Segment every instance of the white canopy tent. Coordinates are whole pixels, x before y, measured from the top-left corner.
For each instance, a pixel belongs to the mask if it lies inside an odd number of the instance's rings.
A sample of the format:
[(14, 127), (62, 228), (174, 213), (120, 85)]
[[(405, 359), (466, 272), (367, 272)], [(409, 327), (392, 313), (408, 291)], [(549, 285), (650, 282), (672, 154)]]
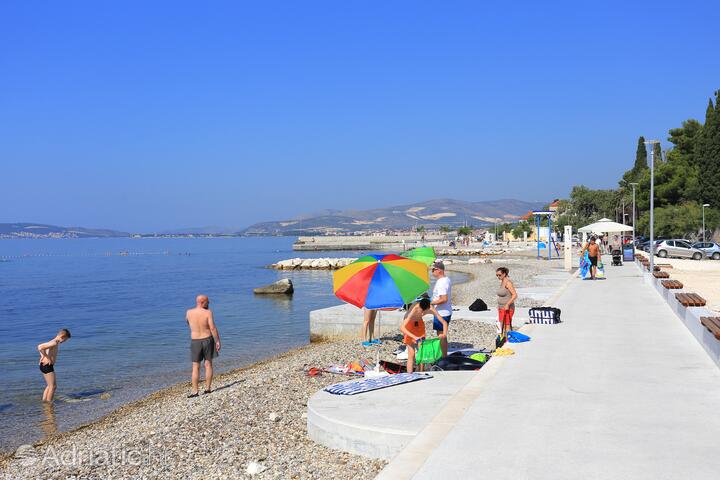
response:
[(578, 232), (583, 233), (609, 233), (628, 232), (633, 230), (633, 227), (615, 222), (609, 219), (603, 218), (596, 222), (578, 229)]
[(615, 222), (607, 218), (603, 218), (598, 221), (589, 225), (579, 228), (578, 232), (583, 234), (583, 243), (587, 243), (587, 234), (606, 234), (628, 232), (633, 231), (633, 227)]

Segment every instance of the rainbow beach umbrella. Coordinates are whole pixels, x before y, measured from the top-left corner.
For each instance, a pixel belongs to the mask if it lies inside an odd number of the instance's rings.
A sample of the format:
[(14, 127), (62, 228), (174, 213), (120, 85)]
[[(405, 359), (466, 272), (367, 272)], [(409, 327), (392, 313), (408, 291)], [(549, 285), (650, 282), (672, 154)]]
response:
[(428, 290), (429, 282), (428, 267), (420, 262), (393, 254), (385, 255), (367, 255), (336, 271), (333, 276), (333, 289), (336, 296), (342, 300), (360, 308), (377, 309), (399, 307), (410, 303), (419, 295)]
[(434, 249), (431, 247), (419, 247), (407, 251), (402, 253), (401, 256), (407, 258), (415, 260), (429, 266), (436, 260), (436, 255)]

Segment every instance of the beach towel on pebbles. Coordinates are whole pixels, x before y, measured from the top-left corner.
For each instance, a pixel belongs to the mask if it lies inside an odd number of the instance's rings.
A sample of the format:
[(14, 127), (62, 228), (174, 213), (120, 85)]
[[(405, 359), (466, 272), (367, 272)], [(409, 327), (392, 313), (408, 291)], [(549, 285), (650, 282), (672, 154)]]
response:
[(332, 394), (341, 395), (353, 395), (380, 389), (405, 383), (432, 378), (431, 374), (414, 372), (415, 373), (401, 373), (373, 379), (365, 379), (351, 382), (332, 385), (325, 388), (324, 390)]

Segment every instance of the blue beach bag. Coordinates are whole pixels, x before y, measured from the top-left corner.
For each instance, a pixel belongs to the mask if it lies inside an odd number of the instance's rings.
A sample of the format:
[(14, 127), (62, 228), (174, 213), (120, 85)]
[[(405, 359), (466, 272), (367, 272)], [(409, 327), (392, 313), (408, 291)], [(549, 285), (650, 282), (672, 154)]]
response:
[(513, 343), (520, 343), (529, 341), (532, 338), (528, 336), (517, 331), (511, 331), (507, 333), (508, 342)]

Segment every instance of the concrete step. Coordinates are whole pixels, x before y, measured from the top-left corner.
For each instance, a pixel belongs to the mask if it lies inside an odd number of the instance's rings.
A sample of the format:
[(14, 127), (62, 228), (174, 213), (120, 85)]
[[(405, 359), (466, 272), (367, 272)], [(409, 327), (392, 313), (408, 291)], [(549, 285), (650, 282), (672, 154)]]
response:
[(403, 449), (437, 414), (451, 397), (463, 388), (477, 373), (473, 371), (454, 371), (450, 372), (430, 372), (434, 378), (395, 386), (351, 396), (334, 395), (321, 390), (313, 395), (308, 402), (307, 425), (309, 438), (330, 448), (378, 459), (390, 459)]

